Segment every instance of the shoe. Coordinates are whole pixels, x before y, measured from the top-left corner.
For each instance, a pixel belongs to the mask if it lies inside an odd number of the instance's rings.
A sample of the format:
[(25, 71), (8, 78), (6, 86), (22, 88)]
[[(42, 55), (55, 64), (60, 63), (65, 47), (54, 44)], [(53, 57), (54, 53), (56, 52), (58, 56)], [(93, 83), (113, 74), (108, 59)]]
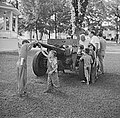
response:
[(83, 83), (85, 83), (85, 80), (80, 81)]
[(54, 90), (52, 89), (48, 89), (43, 92), (45, 93), (50, 93)]
[(98, 70), (98, 75), (100, 75), (104, 73), (100, 71), (99, 72)]
[(20, 92), (18, 96), (20, 97), (20, 98), (28, 96), (28, 93), (25, 91), (24, 90), (21, 94)]
[(89, 82), (87, 82), (87, 85), (89, 85)]
[(17, 95), (21, 98), (25, 97), (25, 94), (24, 94), (20, 93), (22, 94)]

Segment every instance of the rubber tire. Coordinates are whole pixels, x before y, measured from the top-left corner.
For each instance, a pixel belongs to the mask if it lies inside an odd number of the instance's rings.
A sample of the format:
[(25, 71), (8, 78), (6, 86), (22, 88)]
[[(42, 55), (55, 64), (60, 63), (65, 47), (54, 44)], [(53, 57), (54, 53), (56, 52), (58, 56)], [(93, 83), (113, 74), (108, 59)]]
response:
[(39, 77), (40, 76), (42, 76), (46, 74), (47, 68), (47, 58), (42, 54), (43, 53), (39, 51), (39, 52), (36, 53), (33, 59), (32, 67), (33, 69), (34, 74)]
[(82, 60), (83, 61), (79, 61), (79, 77), (80, 81), (85, 80), (86, 81), (84, 73), (84, 61)]

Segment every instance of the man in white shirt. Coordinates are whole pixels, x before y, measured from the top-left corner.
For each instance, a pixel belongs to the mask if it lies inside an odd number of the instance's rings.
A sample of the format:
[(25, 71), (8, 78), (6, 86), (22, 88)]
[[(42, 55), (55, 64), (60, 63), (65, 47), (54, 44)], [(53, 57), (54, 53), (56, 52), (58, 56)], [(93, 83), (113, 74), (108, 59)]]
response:
[(99, 60), (100, 70), (99, 70), (102, 75), (104, 72), (104, 66), (103, 68), (104, 64), (103, 66), (104, 59), (106, 48), (106, 40), (101, 36), (103, 36), (102, 32), (99, 32), (100, 46), (100, 51), (99, 49), (98, 56)]
[(97, 54), (100, 48), (100, 41), (98, 37), (96, 35), (95, 37), (95, 32), (94, 31), (90, 31), (90, 35), (89, 33), (91, 39), (90, 43), (94, 45), (96, 49), (95, 48), (96, 54)]
[(87, 38), (86, 37), (84, 34), (81, 34), (79, 42), (79, 45), (83, 45), (85, 50), (85, 48), (88, 48), (88, 46), (90, 42), (91, 41)]

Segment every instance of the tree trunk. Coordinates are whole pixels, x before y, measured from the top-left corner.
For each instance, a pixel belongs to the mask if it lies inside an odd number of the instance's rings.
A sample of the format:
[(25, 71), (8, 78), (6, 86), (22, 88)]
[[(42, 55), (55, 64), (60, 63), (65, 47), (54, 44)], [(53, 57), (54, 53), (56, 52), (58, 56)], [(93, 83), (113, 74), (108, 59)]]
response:
[(30, 41), (32, 41), (32, 30), (30, 30)]
[[(84, 21), (84, 17), (86, 12), (86, 9), (88, 4), (88, 0), (72, 0), (72, 4), (75, 10), (75, 23), (76, 27), (82, 27), (82, 22)], [(78, 4), (78, 1), (80, 3)], [(81, 6), (77, 6), (79, 5), (80, 5)], [(78, 9), (79, 7), (79, 11)]]
[(35, 29), (36, 33), (36, 40), (38, 40), (38, 34), (37, 30), (38, 32), (37, 27), (37, 19), (36, 22), (36, 31)]
[(55, 12), (55, 39), (57, 39), (57, 14)]
[(40, 40), (42, 40), (43, 34), (43, 32), (40, 32)]
[(18, 0), (15, 0), (16, 4), (16, 7), (18, 10), (19, 6)]
[(50, 38), (50, 29), (49, 31), (49, 40)]

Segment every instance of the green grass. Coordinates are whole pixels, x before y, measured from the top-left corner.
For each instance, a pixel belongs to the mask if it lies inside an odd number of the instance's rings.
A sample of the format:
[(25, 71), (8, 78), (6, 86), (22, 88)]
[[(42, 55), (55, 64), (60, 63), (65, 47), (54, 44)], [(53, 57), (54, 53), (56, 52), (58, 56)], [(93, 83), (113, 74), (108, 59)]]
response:
[(119, 50), (120, 48), (119, 46), (115, 46), (111, 44), (108, 44), (107, 48), (107, 52), (105, 58), (105, 74), (100, 76), (99, 77), (95, 84), (88, 85), (84, 84), (81, 83), (77, 75), (68, 75), (70, 74), (63, 75), (61, 72), (60, 76), (59, 74), (61, 87), (55, 92), (47, 94), (42, 93), (46, 88), (46, 77), (42, 77), (36, 78), (32, 70), (32, 60), (36, 51), (31, 51), (28, 57), (28, 80), (27, 89), (30, 94), (28, 98), (20, 99), (16, 94), (17, 87), (16, 70), (16, 64), (18, 56), (16, 53), (0, 53), (0, 72), (1, 70), (0, 77), (0, 118), (120, 118), (120, 62), (120, 54), (114, 53), (113, 49), (114, 50)]

